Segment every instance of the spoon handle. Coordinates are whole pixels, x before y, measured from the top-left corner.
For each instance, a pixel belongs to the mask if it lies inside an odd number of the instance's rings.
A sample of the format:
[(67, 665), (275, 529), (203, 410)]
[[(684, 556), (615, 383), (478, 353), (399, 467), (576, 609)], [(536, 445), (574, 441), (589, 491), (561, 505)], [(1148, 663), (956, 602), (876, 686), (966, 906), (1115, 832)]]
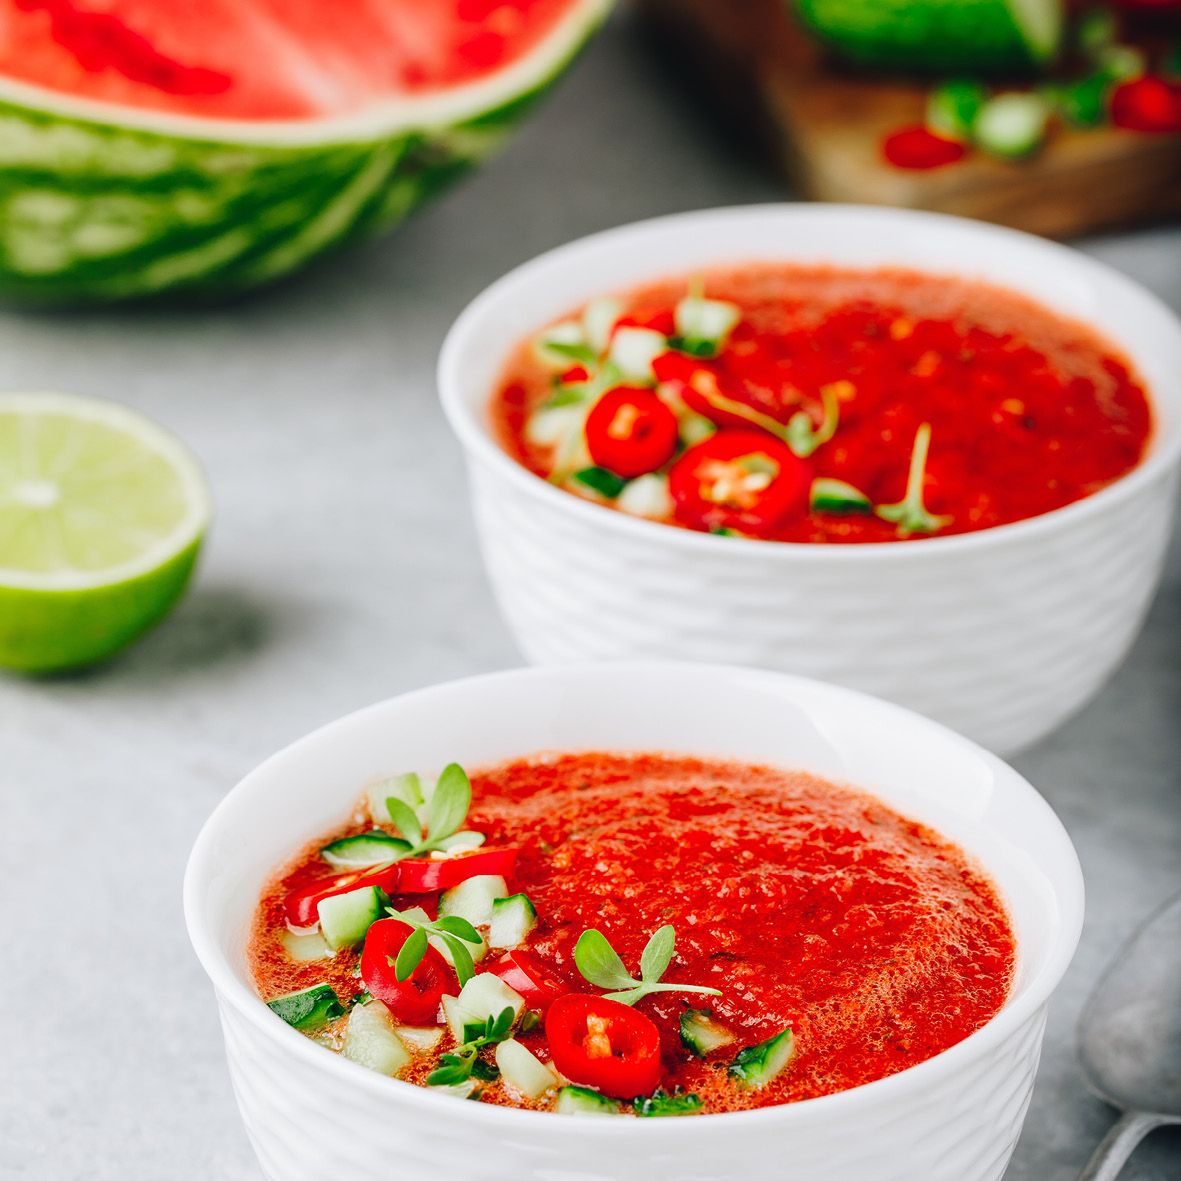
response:
[(1100, 1143), (1078, 1181), (1114, 1181), (1127, 1161), (1143, 1138), (1154, 1129), (1167, 1121), (1158, 1116), (1139, 1112), (1125, 1112)]

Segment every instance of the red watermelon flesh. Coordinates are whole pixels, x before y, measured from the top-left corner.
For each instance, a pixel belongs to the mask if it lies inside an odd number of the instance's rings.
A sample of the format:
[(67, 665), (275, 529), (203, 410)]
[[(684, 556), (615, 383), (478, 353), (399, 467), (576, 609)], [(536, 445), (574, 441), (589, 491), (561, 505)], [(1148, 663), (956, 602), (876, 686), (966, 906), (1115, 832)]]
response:
[(141, 109), (231, 120), (307, 120), (355, 113), (395, 97), (422, 97), (481, 80), (512, 64), (542, 42), (571, 8), (571, 0), (198, 0), (0, 0), (0, 75), (69, 95)]

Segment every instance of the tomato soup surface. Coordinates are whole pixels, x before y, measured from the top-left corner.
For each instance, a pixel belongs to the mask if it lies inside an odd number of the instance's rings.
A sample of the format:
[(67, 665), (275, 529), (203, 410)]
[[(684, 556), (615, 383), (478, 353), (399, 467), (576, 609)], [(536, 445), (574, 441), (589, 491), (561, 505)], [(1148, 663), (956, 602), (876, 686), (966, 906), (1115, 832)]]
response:
[[(719, 1112), (774, 1105), (829, 1094), (888, 1076), (942, 1052), (984, 1025), (1005, 1003), (1014, 971), (1015, 940), (997, 889), (968, 856), (946, 840), (868, 795), (792, 770), (678, 756), (593, 753), (534, 756), (474, 773), (469, 826), (485, 835), (484, 851), (516, 850), (507, 889), (529, 896), (537, 923), (513, 953), (541, 966), (548, 994), (526, 995), (527, 1005), (550, 1006), (548, 1018), (513, 1034), (541, 1063), (563, 1062), (554, 1032), (555, 1014), (573, 993), (592, 1006), (603, 993), (586, 978), (574, 951), (585, 931), (601, 931), (634, 978), (651, 935), (664, 925), (675, 929), (675, 953), (660, 979), (671, 988), (641, 997), (629, 1010), (659, 1033), (658, 1055), (646, 1087), (658, 1076), (657, 1095), (678, 1097), (690, 1111)], [(264, 1001), (324, 982), (344, 1004), (363, 988), (356, 949), (311, 962), (295, 962), (286, 949), (290, 900), (339, 873), (321, 859), (318, 841), (279, 872), (265, 891), (254, 924), (248, 959)], [(790, 1029), (791, 1058), (771, 1076), (747, 1078), (736, 1068), (746, 1047), (758, 1048)], [(495, 1103), (552, 1109), (555, 1091), (525, 1098), (500, 1077), (473, 1081), (470, 1097)], [(399, 1071), (401, 1077), (424, 1084), (456, 1040), (451, 1033)], [(340, 1050), (348, 1017), (339, 1015), (312, 1036)], [(365, 808), (326, 840), (363, 833), (372, 826)], [(712, 1041), (685, 1041), (685, 1020), (701, 1012)], [(396, 911), (418, 903), (434, 915), (438, 900), (394, 894), (388, 900)], [(499, 971), (496, 949), (475, 970)], [(681, 985), (718, 990), (716, 995), (675, 991)], [(495, 1046), (481, 1048), (477, 1059), (491, 1063)], [(627, 1080), (614, 1093), (616, 1101), (629, 1092)]]
[(531, 471), (580, 496), (634, 515), (702, 531), (782, 541), (820, 543), (884, 542), (972, 532), (1037, 516), (1091, 495), (1134, 468), (1144, 456), (1153, 419), (1144, 384), (1116, 349), (1088, 326), (1062, 317), (1021, 296), (974, 281), (895, 270), (864, 271), (754, 264), (653, 283), (610, 300), (598, 300), (519, 344), (503, 374), (489, 407), (494, 433), (504, 450)]

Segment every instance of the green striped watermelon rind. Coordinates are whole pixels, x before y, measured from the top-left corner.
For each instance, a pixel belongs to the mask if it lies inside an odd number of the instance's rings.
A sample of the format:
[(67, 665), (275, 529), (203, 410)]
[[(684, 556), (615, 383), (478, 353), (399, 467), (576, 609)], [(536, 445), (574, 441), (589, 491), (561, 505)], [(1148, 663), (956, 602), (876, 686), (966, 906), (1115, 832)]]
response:
[(381, 129), (379, 112), (363, 130), (341, 125), (256, 126), (213, 121), (119, 111), (120, 121), (70, 109), (93, 106), (11, 83), (0, 88), (0, 296), (27, 304), (80, 306), (168, 295), (194, 299), (221, 299), (279, 279), (326, 251), (394, 225), (497, 149), (578, 53), (607, 14), (614, 0), (578, 0), (562, 27), (502, 86), (475, 86), (465, 111), (463, 94), (418, 124), (413, 103), (398, 103), (395, 127)]

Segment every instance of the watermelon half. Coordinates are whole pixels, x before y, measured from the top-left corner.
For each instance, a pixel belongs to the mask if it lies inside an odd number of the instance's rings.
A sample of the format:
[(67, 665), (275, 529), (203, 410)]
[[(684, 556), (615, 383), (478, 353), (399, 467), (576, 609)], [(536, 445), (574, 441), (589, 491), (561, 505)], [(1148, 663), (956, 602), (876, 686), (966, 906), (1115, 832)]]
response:
[(567, 64), (606, 15), (610, 0), (160, 0), (0, 0), (0, 293), (30, 302), (75, 304), (141, 298), (165, 292), (219, 297), (275, 280), (335, 245), (394, 223), (495, 148)]

